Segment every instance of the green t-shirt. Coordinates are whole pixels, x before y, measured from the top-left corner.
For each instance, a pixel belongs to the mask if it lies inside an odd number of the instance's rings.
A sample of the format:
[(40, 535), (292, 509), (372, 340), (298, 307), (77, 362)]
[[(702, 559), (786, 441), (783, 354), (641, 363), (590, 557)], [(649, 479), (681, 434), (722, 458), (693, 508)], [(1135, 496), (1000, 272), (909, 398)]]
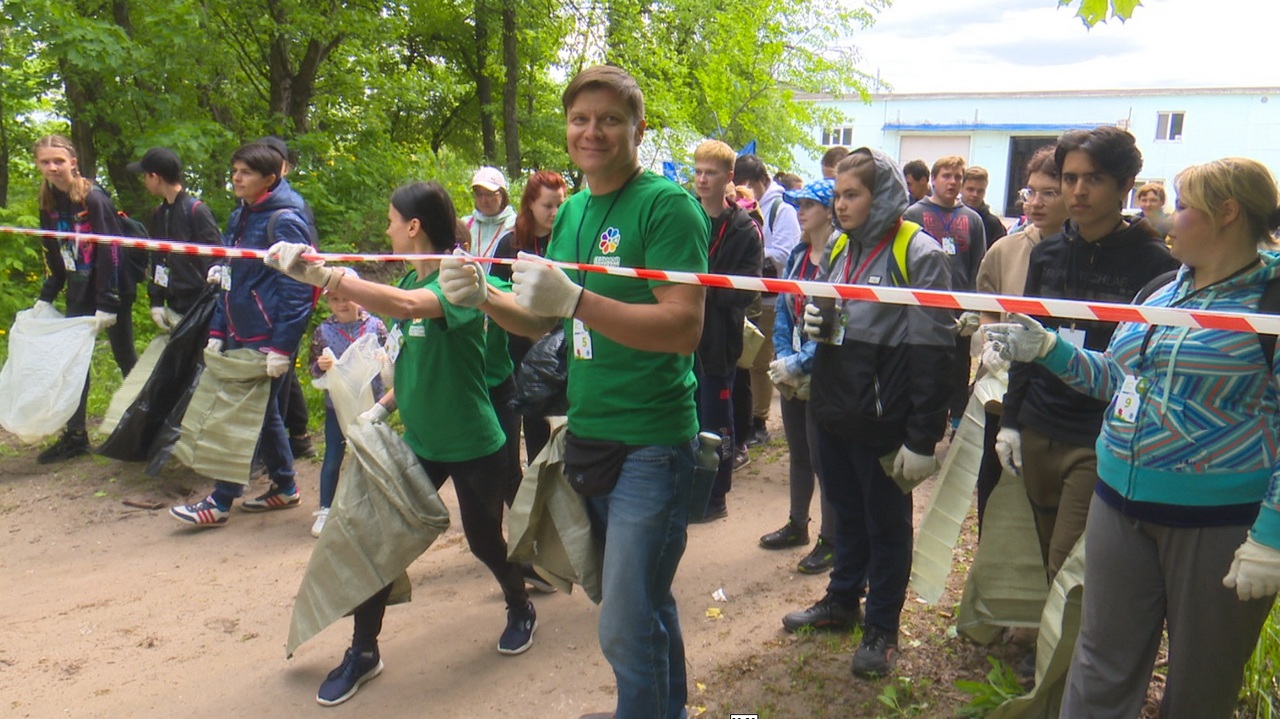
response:
[(417, 455), (431, 461), (454, 462), (476, 459), (496, 452), (503, 446), (505, 438), (491, 403), (485, 381), (485, 356), (484, 315), (478, 309), (453, 306), (448, 303), (438, 285), (438, 272), (423, 280), (419, 279), (415, 270), (411, 270), (397, 285), (403, 289), (428, 289), (439, 298), (445, 317), (432, 319), (397, 320), (395, 324), (400, 338), (401, 348), (395, 364), (395, 397), (405, 429), (404, 440)]
[[(555, 260), (610, 266), (703, 272), (707, 271), (710, 221), (695, 197), (664, 177), (645, 171), (615, 193), (593, 196), (583, 191), (566, 200), (557, 215), (547, 256)], [(619, 441), (631, 445), (673, 445), (690, 440), (698, 431), (694, 394), (693, 355), (643, 351), (624, 346), (591, 330), (592, 359), (577, 358), (573, 348), (573, 320), (566, 320), (565, 329), (568, 344), (568, 428), (576, 435), (591, 439)], [(569, 271), (570, 277), (592, 292), (632, 304), (657, 304), (651, 289), (667, 283), (615, 276)]]
[[(486, 315), (484, 320), (485, 324), (485, 357), (486, 367), (485, 376), (486, 386), (490, 388), (498, 386), (513, 374), (515, 367), (508, 349), (508, 334), (498, 323), (491, 320)], [(487, 279), (492, 287), (504, 291), (511, 291), (511, 282), (488, 274)]]

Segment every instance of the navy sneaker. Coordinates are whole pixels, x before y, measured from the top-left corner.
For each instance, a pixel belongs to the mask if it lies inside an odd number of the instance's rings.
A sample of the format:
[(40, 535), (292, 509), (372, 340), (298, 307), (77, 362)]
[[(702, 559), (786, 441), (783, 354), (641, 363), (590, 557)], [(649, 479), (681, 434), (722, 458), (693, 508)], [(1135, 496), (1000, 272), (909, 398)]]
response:
[(225, 525), (231, 510), (220, 508), (210, 496), (193, 504), (170, 507), (170, 515), (178, 520), (188, 524), (200, 527), (216, 527)]
[(536, 613), (532, 602), (526, 602), (526, 606), (519, 608), (508, 608), (508, 614), (507, 625), (499, 640), (498, 647), (499, 653), (507, 655), (516, 655), (527, 651), (532, 645), (533, 637), (537, 626)]
[(301, 497), (300, 493), (296, 485), (288, 492), (282, 491), (278, 485), (272, 484), (269, 490), (256, 498), (242, 501), (242, 510), (248, 512), (262, 512), (292, 508), (299, 506)]
[(327, 675), (316, 696), (317, 702), (324, 706), (335, 706), (348, 700), (357, 692), (360, 686), (378, 676), (385, 667), (376, 648), (372, 653), (357, 653), (352, 649), (348, 649), (341, 664)]

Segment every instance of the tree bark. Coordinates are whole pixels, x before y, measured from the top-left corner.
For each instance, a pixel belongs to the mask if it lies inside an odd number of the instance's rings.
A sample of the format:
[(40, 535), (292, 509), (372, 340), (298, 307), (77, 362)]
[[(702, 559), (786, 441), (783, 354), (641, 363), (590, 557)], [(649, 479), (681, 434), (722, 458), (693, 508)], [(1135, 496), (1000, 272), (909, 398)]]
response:
[(508, 177), (513, 180), (523, 174), (519, 138), (518, 113), (518, 84), (520, 68), (517, 52), (518, 42), (515, 0), (503, 0), (502, 17), (502, 32), (503, 60), (505, 68), (505, 81), (503, 89), (503, 127), (506, 155), (506, 167)]
[(485, 164), (493, 165), (497, 156), (496, 143), (496, 129), (493, 114), (493, 93), (492, 82), (488, 75), (488, 45), (489, 41), (488, 10), (483, 0), (475, 0), (475, 29), (476, 51), (475, 77), (481, 129), (482, 145), (482, 152)]
[(9, 142), (7, 117), (8, 117), (4, 103), (4, 98), (0, 94), (0, 208), (7, 208), (8, 204), (10, 147)]

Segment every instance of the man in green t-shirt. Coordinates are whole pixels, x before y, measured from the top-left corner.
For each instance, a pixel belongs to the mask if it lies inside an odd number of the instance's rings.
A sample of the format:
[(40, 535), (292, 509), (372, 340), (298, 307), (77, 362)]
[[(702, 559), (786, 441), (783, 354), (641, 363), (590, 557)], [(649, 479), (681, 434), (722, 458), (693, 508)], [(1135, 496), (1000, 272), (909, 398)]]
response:
[[(563, 320), (569, 345), (568, 430), (577, 438), (622, 443), (629, 450), (613, 490), (588, 500), (594, 526), (605, 538), (603, 593), (599, 625), (601, 648), (615, 671), (618, 691), (617, 710), (597, 716), (624, 719), (686, 716), (687, 691), (683, 641), (671, 585), (686, 543), (687, 516), (693, 468), (693, 441), (698, 429), (694, 399), (693, 356), (702, 332), (704, 289), (697, 287), (561, 269), (523, 252), (513, 268), (513, 293), (489, 288), (478, 265), (461, 257), (442, 262), (440, 284), (450, 303), (477, 306), (512, 333), (538, 338)], [(633, 77), (617, 67), (595, 66), (580, 72), (563, 93), (569, 157), (583, 172), (590, 191), (576, 194), (563, 205), (555, 221), (547, 259), (596, 265), (706, 272), (710, 229), (709, 220), (694, 197), (673, 183), (643, 169), (636, 154), (645, 130), (643, 95)]]

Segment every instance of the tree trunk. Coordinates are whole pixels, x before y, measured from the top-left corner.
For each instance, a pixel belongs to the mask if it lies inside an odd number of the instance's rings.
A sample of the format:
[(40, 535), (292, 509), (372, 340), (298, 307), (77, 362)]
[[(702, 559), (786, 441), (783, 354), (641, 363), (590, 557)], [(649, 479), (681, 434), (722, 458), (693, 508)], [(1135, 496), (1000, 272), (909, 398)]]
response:
[(0, 208), (8, 208), (8, 202), (10, 149), (9, 142), (7, 116), (2, 94), (0, 96)]
[(475, 0), (475, 27), (476, 53), (475, 76), (481, 128), (482, 148), (484, 163), (493, 165), (497, 156), (496, 145), (496, 131), (493, 113), (493, 93), (492, 82), (488, 75), (488, 11), (483, 0)]
[(83, 119), (91, 115), (89, 109), (94, 99), (90, 89), (92, 83), (82, 80), (79, 72), (62, 59), (59, 64), (64, 83), (64, 91), (67, 102), (70, 125), (71, 140), (76, 150), (78, 171), (81, 175), (92, 180), (96, 178), (97, 153), (93, 135), (93, 126)]
[(518, 84), (520, 69), (517, 48), (518, 43), (515, 0), (503, 0), (502, 19), (502, 32), (503, 60), (505, 68), (505, 81), (503, 91), (503, 126), (506, 154), (506, 166), (508, 177), (513, 180), (523, 174), (519, 140), (518, 111)]

